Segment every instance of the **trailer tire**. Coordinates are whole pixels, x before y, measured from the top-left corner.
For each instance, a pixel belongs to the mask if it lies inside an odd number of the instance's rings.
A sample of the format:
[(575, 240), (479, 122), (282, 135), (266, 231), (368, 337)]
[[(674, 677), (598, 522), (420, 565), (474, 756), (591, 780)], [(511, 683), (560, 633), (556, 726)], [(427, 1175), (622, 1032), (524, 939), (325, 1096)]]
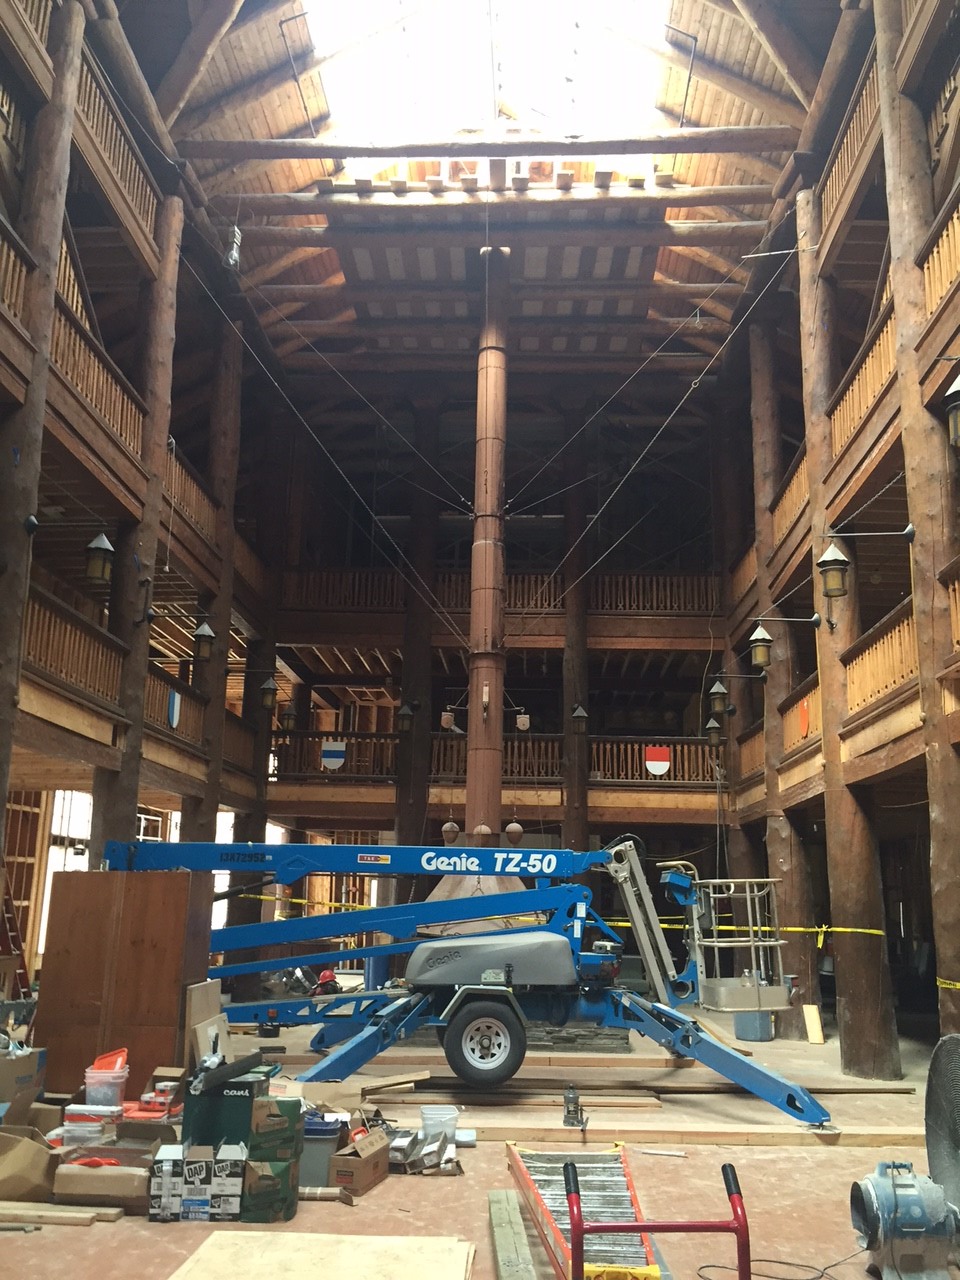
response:
[(521, 1020), (510, 1006), (502, 1002), (467, 1000), (447, 1024), (443, 1046), (447, 1062), (456, 1075), (467, 1084), (477, 1087), (495, 1086), (511, 1078), (523, 1063), (526, 1050), (526, 1034)]

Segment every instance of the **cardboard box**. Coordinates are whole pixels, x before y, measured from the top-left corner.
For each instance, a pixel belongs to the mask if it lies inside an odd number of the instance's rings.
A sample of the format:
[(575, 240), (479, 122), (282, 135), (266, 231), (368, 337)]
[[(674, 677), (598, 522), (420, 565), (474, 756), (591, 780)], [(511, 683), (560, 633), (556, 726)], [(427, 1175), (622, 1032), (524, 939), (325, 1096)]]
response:
[(387, 1177), (389, 1169), (389, 1153), (390, 1141), (383, 1129), (375, 1129), (368, 1134), (359, 1138), (330, 1157), (328, 1185), (344, 1187), (354, 1195), (362, 1195)]
[(291, 1220), (297, 1212), (299, 1183), (299, 1165), (298, 1161), (266, 1162), (246, 1161), (240, 1213), (240, 1220), (244, 1222), (274, 1222)]
[(46, 1049), (32, 1049), (13, 1057), (0, 1056), (0, 1102), (10, 1102), (19, 1093), (26, 1091), (42, 1092), (46, 1067)]
[(0, 1200), (17, 1200), (39, 1202), (52, 1201), (55, 1174), (61, 1154), (49, 1144), (40, 1133), (31, 1128), (0, 1127)]
[(165, 1144), (160, 1146), (154, 1154), (150, 1172), (148, 1217), (152, 1221), (178, 1221), (180, 1217), (183, 1194), (183, 1175), (184, 1165), (183, 1148), (181, 1144)]
[(210, 1186), (210, 1219), (216, 1221), (239, 1220), (240, 1216), (247, 1149), (243, 1144), (222, 1144), (217, 1151), (213, 1162)]
[(48, 1133), (62, 1124), (63, 1118), (63, 1108), (46, 1102), (40, 1102), (34, 1101), (29, 1108), (27, 1120), (28, 1125), (44, 1134)]
[(248, 1159), (256, 1161), (281, 1161), (297, 1159), (302, 1153), (304, 1122), (300, 1100), (296, 1098), (278, 1098), (264, 1097), (255, 1099), (252, 1103), (250, 1132), (248, 1142)]
[(56, 1170), (53, 1189), (55, 1202), (63, 1204), (119, 1206), (130, 1214), (144, 1215), (148, 1213), (150, 1169), (129, 1167), (90, 1167), (81, 1165), (61, 1164)]
[(253, 1100), (267, 1095), (269, 1078), (261, 1072), (251, 1072), (196, 1096), (188, 1091), (185, 1097), (182, 1128), (184, 1142), (218, 1147), (221, 1143), (247, 1143), (250, 1134)]
[(184, 1152), (181, 1210), (180, 1220), (209, 1221), (211, 1206), (211, 1182), (214, 1158), (213, 1148), (209, 1146), (192, 1146)]

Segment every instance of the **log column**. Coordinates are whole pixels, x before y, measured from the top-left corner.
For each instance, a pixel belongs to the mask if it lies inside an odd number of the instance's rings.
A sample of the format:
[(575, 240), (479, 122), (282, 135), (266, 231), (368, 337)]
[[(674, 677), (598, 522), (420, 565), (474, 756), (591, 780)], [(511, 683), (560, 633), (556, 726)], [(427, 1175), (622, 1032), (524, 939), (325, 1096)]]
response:
[(564, 564), (564, 596), (565, 632), (563, 656), (563, 812), (561, 842), (563, 847), (584, 852), (589, 848), (588, 788), (590, 753), (588, 722), (572, 716), (575, 708), (589, 709), (587, 626), (589, 596), (587, 526), (587, 487), (584, 481), (590, 470), (586, 433), (580, 429), (586, 416), (585, 411), (565, 416), (567, 435), (579, 434), (565, 452), (564, 528), (567, 552)]
[[(929, 809), (931, 894), (938, 979), (960, 983), (960, 849), (956, 840), (960, 822), (960, 758), (951, 742), (938, 675), (953, 654), (948, 591), (937, 575), (958, 553), (958, 466), (941, 423), (924, 407), (917, 344), (926, 322), (922, 271), (915, 263), (933, 220), (932, 180), (925, 122), (918, 105), (898, 92), (894, 60), (902, 37), (900, 4), (876, 0), (877, 63), (890, 235), (892, 289), (897, 332), (897, 371), (908, 512), (917, 532), (912, 548), (913, 607), (918, 644), (918, 682), (923, 725)], [(960, 1031), (960, 989), (945, 986), (938, 989), (941, 1035)]]
[[(791, 691), (793, 664), (782, 652), (767, 671), (764, 704), (764, 766), (766, 805), (765, 834), (768, 875), (777, 879), (778, 914), (780, 926), (809, 927), (814, 925), (811, 870), (802, 841), (779, 801), (779, 766), (783, 753), (783, 721), (779, 706)], [(779, 393), (777, 388), (774, 338), (777, 317), (768, 314), (765, 323), (752, 323), (749, 332), (752, 437), (759, 613), (773, 617), (779, 612), (772, 599), (768, 564), (774, 549), (772, 505), (783, 474)], [(782, 953), (784, 972), (796, 975), (796, 1004), (777, 1018), (777, 1031), (783, 1038), (806, 1039), (801, 1004), (819, 1004), (819, 986), (815, 934), (787, 933)]]
[[(847, 1074), (870, 1078), (899, 1078), (901, 1071), (888, 960), (879, 853), (867, 816), (843, 778), (840, 731), (847, 707), (846, 671), (839, 657), (859, 635), (856, 608), (835, 608), (837, 626), (832, 630), (825, 623), (816, 634), (822, 714), (822, 743), (827, 860), (832, 925), (845, 929), (882, 931), (834, 933), (838, 1019), (842, 1070)], [(812, 531), (828, 527), (823, 479), (832, 461), (831, 423), (826, 409), (836, 381), (836, 307), (834, 287), (819, 271), (816, 253), (803, 250), (820, 242), (819, 204), (811, 190), (800, 191), (797, 198), (797, 223), (799, 240), (801, 344), (810, 494), (809, 506)], [(830, 602), (823, 598), (820, 574), (813, 568), (815, 608), (825, 617), (830, 617)], [(813, 561), (819, 557), (824, 543), (813, 538)]]
[[(7, 795), (21, 672), (23, 619), (27, 608), (31, 559), (31, 523), (36, 517), (58, 261), (61, 242), (84, 27), (84, 14), (76, 0), (69, 0), (52, 15), (50, 46), (53, 64), (52, 99), (39, 110), (28, 137), (19, 232), (37, 264), (27, 277), (22, 319), (35, 348), (24, 403), (0, 425), (0, 797)], [(0, 829), (0, 875), (2, 879), (3, 833)]]
[(437, 481), (433, 468), (437, 466), (439, 449), (439, 405), (435, 402), (419, 402), (414, 405), (414, 435), (417, 452), (409, 495), (411, 531), (409, 553), (411, 568), (407, 588), (403, 643), (403, 667), (401, 701), (414, 711), (409, 729), (400, 733), (397, 762), (396, 840), (398, 844), (422, 844), (426, 836), (434, 716), (432, 700), (432, 635), (434, 620), (433, 600), (440, 501), (433, 495)]
[(172, 374), (176, 323), (177, 286), (184, 207), (179, 197), (167, 196), (159, 205), (155, 236), (160, 255), (158, 278), (147, 283), (143, 291), (143, 369), (141, 383), (146, 412), (143, 424), (141, 459), (148, 478), (140, 523), (125, 530), (117, 548), (111, 592), (109, 627), (128, 647), (120, 682), (120, 703), (128, 722), (118, 771), (94, 770), (91, 850), (95, 858), (101, 854), (105, 840), (134, 838), (141, 771), (145, 685), (149, 666), (150, 599), (156, 563), (163, 494), (163, 475), (169, 434)]
[(489, 828), (491, 834), (476, 837), (476, 845), (498, 844), (501, 822), (503, 739), (505, 561), (503, 543), (504, 468), (507, 396), (506, 332), (509, 300), (509, 249), (487, 247), (482, 250), (485, 274), (485, 314), (479, 342), (473, 549), (471, 563), (471, 600), (466, 781), (465, 833), (469, 841), (480, 824)]
[(207, 599), (207, 622), (214, 633), (211, 656), (206, 660), (193, 659), (193, 683), (198, 692), (207, 698), (203, 719), (203, 737), (209, 763), (202, 797), (183, 797), (180, 839), (187, 841), (215, 841), (221, 785), (225, 707), (233, 595), (234, 505), (240, 442), (242, 371), (243, 352), (240, 331), (232, 321), (224, 321), (211, 400), (208, 473), (212, 496), (217, 503), (215, 539), (221, 558), (221, 572), (217, 592)]

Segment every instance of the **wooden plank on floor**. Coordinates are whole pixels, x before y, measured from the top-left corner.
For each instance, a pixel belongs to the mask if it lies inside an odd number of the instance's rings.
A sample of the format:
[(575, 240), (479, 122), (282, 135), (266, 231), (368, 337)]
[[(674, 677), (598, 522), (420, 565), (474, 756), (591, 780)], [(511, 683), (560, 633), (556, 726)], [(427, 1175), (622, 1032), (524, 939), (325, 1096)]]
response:
[[(648, 1146), (706, 1145), (816, 1147), (924, 1148), (925, 1139), (922, 1127), (849, 1125), (840, 1130), (816, 1130), (784, 1119), (783, 1124), (748, 1123), (740, 1124), (683, 1124), (671, 1119), (668, 1127), (652, 1113), (639, 1109), (619, 1111), (615, 1108), (598, 1109), (590, 1115), (586, 1134), (563, 1125), (561, 1108), (525, 1108), (518, 1114), (502, 1110), (466, 1107), (458, 1122), (462, 1129), (476, 1129), (477, 1141), (556, 1142), (580, 1146), (585, 1140), (591, 1143), (619, 1141)], [(390, 1117), (401, 1127), (418, 1127), (419, 1107), (399, 1104), (390, 1107)]]
[(44, 1206), (24, 1203), (16, 1205), (10, 1209), (0, 1209), (0, 1223), (12, 1223), (38, 1225), (91, 1226), (97, 1219), (96, 1211), (92, 1209), (79, 1213), (68, 1211), (66, 1206)]
[(265, 1270), (286, 1280), (317, 1280), (318, 1276), (388, 1277), (397, 1280), (468, 1280), (476, 1246), (450, 1237), (343, 1235), (299, 1231), (283, 1232), (271, 1231), (218, 1232), (206, 1238), (192, 1256), (175, 1271), (169, 1280), (262, 1280)]
[[(488, 1094), (468, 1089), (440, 1089), (416, 1092), (413, 1100), (418, 1105), (453, 1105), (465, 1108), (478, 1107), (497, 1107), (508, 1110), (532, 1106), (537, 1107), (564, 1106), (563, 1092), (544, 1092), (532, 1089), (507, 1091), (500, 1085), (497, 1092)], [(590, 1092), (580, 1092), (580, 1100), (585, 1110), (595, 1107), (611, 1107), (643, 1109), (658, 1109), (663, 1106), (656, 1094), (648, 1091), (637, 1091), (629, 1094), (605, 1094)], [(373, 1092), (364, 1096), (366, 1101), (389, 1108), (396, 1099), (395, 1094)]]
[(537, 1270), (534, 1263), (520, 1209), (519, 1197), (514, 1190), (493, 1190), (488, 1193), (489, 1212), (495, 1259), (498, 1280), (537, 1280)]
[[(57, 1212), (74, 1214), (83, 1217), (93, 1214), (98, 1222), (115, 1222), (126, 1216), (123, 1207), (88, 1205), (61, 1205), (49, 1206), (55, 1208)], [(46, 1207), (31, 1202), (0, 1200), (0, 1212), (12, 1212), (21, 1210), (26, 1207), (41, 1208)]]

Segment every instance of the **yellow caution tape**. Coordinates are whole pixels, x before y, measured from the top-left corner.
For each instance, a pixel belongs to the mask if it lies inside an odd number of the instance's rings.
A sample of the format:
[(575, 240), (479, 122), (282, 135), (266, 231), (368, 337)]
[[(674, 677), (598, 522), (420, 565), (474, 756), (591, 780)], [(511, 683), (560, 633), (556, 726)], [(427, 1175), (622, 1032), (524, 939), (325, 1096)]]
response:
[(960, 990), (960, 982), (953, 981), (942, 978), (938, 976), (936, 979), (936, 985), (941, 988), (953, 990)]

